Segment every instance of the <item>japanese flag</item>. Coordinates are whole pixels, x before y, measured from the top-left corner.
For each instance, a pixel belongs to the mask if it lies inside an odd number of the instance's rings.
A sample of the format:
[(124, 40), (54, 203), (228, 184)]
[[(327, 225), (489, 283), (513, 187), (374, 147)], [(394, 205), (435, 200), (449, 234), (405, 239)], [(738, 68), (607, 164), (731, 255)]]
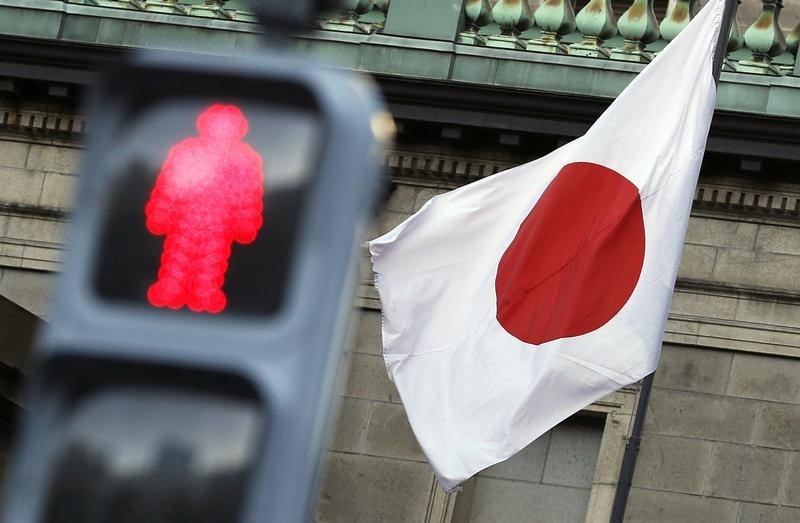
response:
[(562, 420), (612, 391), (640, 379), (655, 369), (715, 100), (712, 60), (724, 2), (714, 0), (635, 78), (584, 136), (537, 160), (431, 199), (419, 212), (369, 245), (382, 306), (384, 357), (389, 376), (395, 382), (416, 437), (444, 488), (449, 490), (486, 467), (509, 458)]

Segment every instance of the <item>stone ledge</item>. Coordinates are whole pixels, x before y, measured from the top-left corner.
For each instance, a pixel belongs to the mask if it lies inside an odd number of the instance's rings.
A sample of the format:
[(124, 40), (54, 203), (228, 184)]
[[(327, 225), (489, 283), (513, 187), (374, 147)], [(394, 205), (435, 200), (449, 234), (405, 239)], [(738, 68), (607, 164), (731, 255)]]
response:
[[(713, 215), (735, 215), (739, 218), (746, 217), (757, 221), (772, 220), (781, 223), (791, 222), (800, 224), (800, 192), (787, 186), (776, 188), (742, 187), (728, 183), (706, 182), (701, 179), (696, 188), (693, 206), (693, 213), (707, 213)], [(385, 165), (394, 181), (437, 188), (454, 189), (485, 177), (515, 166), (512, 162), (485, 158), (394, 149), (387, 151)]]
[[(737, 320), (727, 320), (690, 315), (670, 313), (663, 340), (666, 343), (729, 350), (736, 352), (757, 353), (800, 359), (800, 328), (781, 326), (771, 326), (767, 324)], [(362, 280), (359, 286), (356, 301), (358, 307), (373, 310), (380, 310), (380, 302), (376, 291), (371, 282)], [(759, 289), (739, 289), (734, 291), (737, 296), (745, 296), (749, 293), (754, 296), (769, 296), (771, 300), (787, 300), (792, 304), (799, 304), (800, 297), (786, 292), (784, 296), (775, 296), (767, 291)], [(708, 288), (715, 287), (709, 283)], [(675, 289), (681, 289), (679, 284)]]

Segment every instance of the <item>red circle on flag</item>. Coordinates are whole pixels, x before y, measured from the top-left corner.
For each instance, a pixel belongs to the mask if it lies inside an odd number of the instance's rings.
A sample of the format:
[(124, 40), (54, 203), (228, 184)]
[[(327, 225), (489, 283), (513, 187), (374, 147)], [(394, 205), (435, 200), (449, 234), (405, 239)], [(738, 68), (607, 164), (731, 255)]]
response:
[(629, 299), (638, 281), (644, 260), (645, 236), (641, 199), (637, 187), (616, 171), (594, 163), (580, 162), (566, 165), (549, 185), (521, 225), (514, 239), (501, 258), (495, 282), (498, 321), (508, 333), (522, 341), (536, 345), (557, 339), (581, 335), (597, 329), (613, 318)]

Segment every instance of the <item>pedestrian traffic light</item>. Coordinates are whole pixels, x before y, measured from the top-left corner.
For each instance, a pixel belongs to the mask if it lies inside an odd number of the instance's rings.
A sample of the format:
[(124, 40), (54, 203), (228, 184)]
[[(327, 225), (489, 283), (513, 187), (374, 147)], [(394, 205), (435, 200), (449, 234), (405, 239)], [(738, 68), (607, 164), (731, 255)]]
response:
[(90, 137), (69, 236), (69, 247), (49, 323), (40, 337), (34, 374), (27, 393), (29, 410), (18, 444), (2, 514), (5, 522), (287, 522), (309, 520), (341, 352), (342, 338), (351, 307), (355, 250), (381, 181), (379, 167), (381, 144), (393, 128), (368, 80), (262, 51), (259, 56), (211, 61), (207, 56), (149, 54), (102, 77), (90, 104)]

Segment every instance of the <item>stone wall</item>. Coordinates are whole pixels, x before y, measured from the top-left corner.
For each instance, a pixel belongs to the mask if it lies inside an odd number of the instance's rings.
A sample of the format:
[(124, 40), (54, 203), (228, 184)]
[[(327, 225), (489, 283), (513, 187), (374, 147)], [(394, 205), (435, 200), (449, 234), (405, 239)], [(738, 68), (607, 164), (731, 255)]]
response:
[[(51, 136), (33, 134), (36, 122), (32, 120), (32, 125), (25, 134), (14, 132), (0, 133), (0, 294), (41, 317), (46, 317), (46, 298), (53, 271), (57, 270), (63, 248), (66, 229), (66, 213), (71, 205), (72, 192), (80, 165), (80, 148), (74, 139), (55, 139)], [(37, 113), (25, 113), (32, 118)]]
[[(656, 380), (626, 521), (669, 521), (797, 521), (800, 478), (800, 302), (800, 232), (795, 214), (771, 213), (757, 203), (795, 197), (797, 186), (755, 183), (706, 175), (700, 185), (731, 191), (750, 206), (735, 207), (704, 203), (709, 197), (699, 194), (687, 233), (685, 249)], [(585, 468), (599, 459), (593, 474), (594, 497), (587, 514), (584, 497), (556, 494), (558, 487), (544, 472), (543, 438), (507, 462), (482, 472), (448, 502), (454, 507), (442, 520), (463, 521), (528, 521), (533, 510), (544, 521), (594, 520), (606, 522), (621, 461), (621, 448), (612, 451), (614, 438), (626, 436), (629, 426), (623, 423), (624, 429), (598, 439), (596, 449), (578, 458)], [(428, 489), (433, 479), (417, 469), (400, 470), (383, 464), (400, 459), (417, 462), (419, 455), (401, 410), (393, 409), (393, 430), (384, 433), (369, 426), (386, 422), (371, 420), (364, 405), (362, 414), (340, 418), (340, 432), (368, 440), (371, 432), (385, 438), (380, 445), (337, 448), (327, 484), (341, 485), (345, 462), (371, 459), (370, 479), (387, 475), (417, 484), (403, 503), (403, 509), (389, 515), (378, 500), (403, 494), (387, 486), (381, 493), (374, 482), (367, 491), (354, 486), (345, 493), (326, 489), (322, 502), (355, 520), (407, 521), (420, 519), (434, 494)], [(349, 384), (379, 392), (370, 401), (393, 401), (395, 392), (388, 381), (379, 356), (379, 319), (376, 311), (367, 309), (357, 340)], [(403, 182), (396, 186), (371, 235), (388, 231), (448, 184)], [(362, 257), (362, 304), (377, 308), (368, 258)], [(580, 482), (581, 472), (573, 468), (569, 480)], [(604, 476), (612, 478), (606, 491), (599, 489)], [(580, 437), (589, 442), (595, 433), (588, 429)], [(570, 461), (565, 457), (558, 465), (568, 470)]]
[[(628, 513), (628, 521), (800, 521), (800, 292), (800, 222), (796, 209), (800, 188), (793, 184), (720, 177), (704, 172), (690, 225), (651, 404)], [(593, 405), (509, 461), (485, 471), (456, 494), (445, 495), (438, 486), (413, 437), (396, 391), (387, 378), (380, 353), (380, 317), (368, 259), (363, 254), (358, 303), (361, 320), (348, 356), (350, 374), (341, 382), (341, 409), (328, 460), (318, 511), (319, 521), (528, 521), (534, 512), (545, 521), (607, 521), (635, 402), (636, 388), (626, 388)], [(48, 290), (63, 247), (67, 208), (80, 161), (76, 134), (37, 133), (33, 127), (28, 132), (0, 132), (0, 295), (45, 318)], [(468, 181), (428, 171), (410, 177), (394, 169), (397, 186), (369, 235), (373, 237), (392, 228), (435, 195)], [(463, 162), (463, 153), (445, 154), (430, 146), (424, 154), (450, 162), (462, 155), (462, 165), (488, 165), (489, 172), (522, 159), (494, 153)]]
[(535, 513), (538, 520), (565, 523), (581, 523), (586, 519), (590, 496), (603, 435), (605, 419), (582, 416), (576, 416), (564, 422), (542, 436), (511, 459), (488, 468), (467, 483), (457, 497), (454, 508), (454, 521), (473, 522), (512, 521), (527, 521)]
[(627, 521), (736, 522), (779, 522), (800, 521), (800, 363), (798, 359), (730, 351), (700, 349), (693, 347), (665, 346), (657, 373), (628, 512)]
[(412, 433), (396, 390), (386, 376), (381, 354), (380, 333), (380, 315), (378, 311), (366, 309), (361, 312), (357, 334), (349, 358), (349, 375), (343, 378), (344, 388), (339, 417), (327, 465), (327, 478), (320, 499), (319, 520), (333, 522), (372, 521), (422, 521), (425, 517), (427, 503), (434, 485), (433, 475)]

